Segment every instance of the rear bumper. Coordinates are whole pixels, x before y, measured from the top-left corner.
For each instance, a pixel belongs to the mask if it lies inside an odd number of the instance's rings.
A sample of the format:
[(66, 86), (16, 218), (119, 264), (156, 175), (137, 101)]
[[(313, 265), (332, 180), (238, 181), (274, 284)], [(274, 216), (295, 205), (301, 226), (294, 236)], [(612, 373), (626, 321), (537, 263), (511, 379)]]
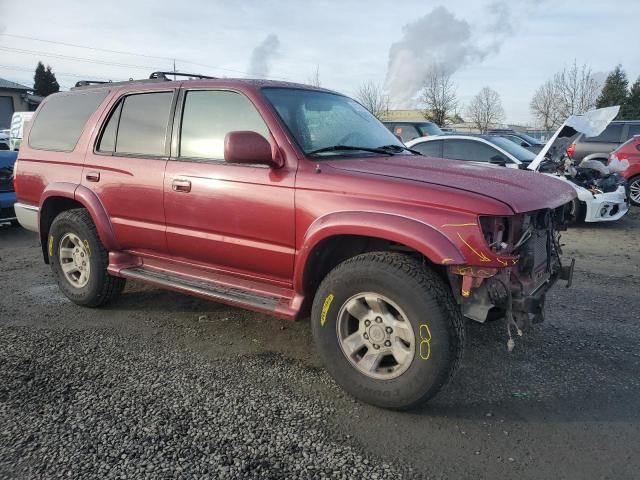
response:
[(30, 231), (39, 232), (39, 208), (34, 206), (19, 203), (15, 203), (14, 206), (16, 216), (18, 221), (22, 227)]

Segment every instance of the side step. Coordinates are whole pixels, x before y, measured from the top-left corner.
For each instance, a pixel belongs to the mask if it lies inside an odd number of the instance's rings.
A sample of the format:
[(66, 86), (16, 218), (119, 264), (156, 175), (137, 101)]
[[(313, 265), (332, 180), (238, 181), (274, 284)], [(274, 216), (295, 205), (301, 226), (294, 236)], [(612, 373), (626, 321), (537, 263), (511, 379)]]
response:
[(141, 267), (134, 267), (120, 270), (120, 276), (149, 283), (159, 286), (216, 301), (276, 315), (289, 317), (282, 314), (283, 303), (288, 304), (288, 299), (284, 297), (266, 295), (262, 293), (254, 292), (235, 287), (228, 286), (206, 281), (202, 281), (180, 275), (172, 274)]

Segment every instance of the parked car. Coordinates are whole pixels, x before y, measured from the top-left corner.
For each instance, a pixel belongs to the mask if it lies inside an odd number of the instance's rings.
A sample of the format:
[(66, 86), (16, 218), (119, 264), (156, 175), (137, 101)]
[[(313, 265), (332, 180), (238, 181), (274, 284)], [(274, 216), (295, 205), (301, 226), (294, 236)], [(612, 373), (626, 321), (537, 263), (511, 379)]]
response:
[(516, 169), (524, 169), (535, 158), (535, 154), (511, 141), (496, 135), (457, 135), (448, 134), (440, 137), (422, 137), (406, 143), (407, 147), (417, 150), (422, 154), (430, 157), (479, 162), (485, 162)]
[(598, 160), (606, 164), (610, 153), (623, 143), (635, 136), (640, 134), (640, 120), (632, 121), (612, 121), (601, 134), (593, 137), (589, 137), (583, 134), (578, 135), (574, 141), (567, 148), (566, 153), (574, 162), (578, 163), (583, 160)]
[(16, 217), (14, 209), (14, 205), (16, 200), (13, 183), (13, 171), (17, 156), (16, 152), (4, 150), (0, 152), (0, 224), (5, 223), (16, 223)]
[(383, 124), (395, 135), (405, 143), (419, 137), (440, 135), (444, 132), (434, 123), (426, 121), (406, 121), (402, 122), (388, 121), (384, 121)]
[(636, 135), (613, 151), (609, 158), (608, 165), (615, 158), (628, 161), (630, 166), (620, 174), (628, 181), (629, 191), (629, 198), (631, 203), (635, 206), (640, 206), (640, 135)]
[(14, 112), (11, 122), (11, 127), (9, 131), (10, 149), (15, 151), (19, 150), (22, 141), (25, 125), (33, 119), (34, 112)]
[(545, 143), (525, 133), (516, 131), (512, 129), (492, 129), (487, 132), (487, 134), (501, 136), (534, 153), (537, 153), (541, 150)]
[(83, 87), (49, 96), (41, 103), (20, 151), (16, 167), (17, 215), (23, 227), (39, 232), (43, 256), (64, 294), (76, 304), (95, 308), (117, 297), (127, 278), (288, 319), (311, 316), (311, 329), (318, 351), (328, 371), (344, 389), (361, 400), (387, 408), (405, 409), (421, 404), (442, 388), (461, 361), (465, 332), (463, 315), (480, 322), (501, 317), (512, 349), (511, 331), (544, 320), (545, 295), (557, 279), (571, 280), (572, 266), (561, 262), (559, 238), (574, 191), (566, 183), (527, 172), (425, 158), (411, 152), (358, 102), (330, 90), (275, 81), (206, 78), (170, 82), (162, 71), (152, 79)]
[(1, 131), (0, 129), (0, 151), (3, 151), (10, 150), (9, 139), (9, 134), (10, 130), (6, 129), (2, 129)]

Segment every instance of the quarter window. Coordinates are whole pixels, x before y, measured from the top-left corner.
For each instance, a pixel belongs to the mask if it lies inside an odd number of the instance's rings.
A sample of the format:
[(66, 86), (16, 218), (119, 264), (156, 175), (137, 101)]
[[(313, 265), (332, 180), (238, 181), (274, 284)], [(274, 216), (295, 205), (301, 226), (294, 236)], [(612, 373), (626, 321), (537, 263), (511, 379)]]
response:
[(216, 160), (224, 160), (224, 140), (227, 133), (234, 131), (253, 131), (267, 138), (269, 134), (268, 129), (262, 118), (251, 102), (243, 95), (235, 92), (206, 90), (200, 91), (186, 91), (180, 137), (180, 149), (179, 156), (185, 158)]
[(597, 136), (593, 137), (584, 137), (583, 141), (591, 143), (595, 142), (608, 143), (621, 143), (621, 139), (623, 124), (618, 123), (616, 124), (609, 124), (601, 134)]
[(29, 146), (35, 149), (58, 151), (72, 151), (75, 147), (89, 118), (105, 98), (108, 92), (107, 90), (98, 90), (100, 91), (59, 94), (47, 99), (34, 121), (29, 136)]

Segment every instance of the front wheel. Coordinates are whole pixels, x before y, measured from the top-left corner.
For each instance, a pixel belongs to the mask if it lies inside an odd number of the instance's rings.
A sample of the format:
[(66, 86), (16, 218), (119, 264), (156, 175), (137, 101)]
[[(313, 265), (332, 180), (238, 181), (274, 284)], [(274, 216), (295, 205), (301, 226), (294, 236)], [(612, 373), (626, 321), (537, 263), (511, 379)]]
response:
[(638, 176), (632, 177), (629, 181), (629, 195), (630, 203), (636, 207), (640, 206), (640, 175), (636, 175)]
[(364, 402), (390, 409), (408, 409), (420, 405), (435, 395), (450, 379), (461, 360), (464, 342), (464, 328), (462, 316), (446, 283), (434, 272), (407, 255), (385, 252), (375, 252), (356, 256), (337, 266), (321, 283), (315, 298), (312, 310), (312, 332), (321, 357), (327, 369), (344, 390)]
[(50, 229), (47, 247), (52, 271), (62, 292), (73, 302), (80, 305), (92, 307), (98, 306), (111, 300), (120, 294), (124, 287), (127, 280), (112, 276), (107, 273), (108, 260), (108, 253), (102, 244), (97, 233), (96, 228), (88, 212), (84, 209), (72, 209), (60, 213), (54, 220)]

